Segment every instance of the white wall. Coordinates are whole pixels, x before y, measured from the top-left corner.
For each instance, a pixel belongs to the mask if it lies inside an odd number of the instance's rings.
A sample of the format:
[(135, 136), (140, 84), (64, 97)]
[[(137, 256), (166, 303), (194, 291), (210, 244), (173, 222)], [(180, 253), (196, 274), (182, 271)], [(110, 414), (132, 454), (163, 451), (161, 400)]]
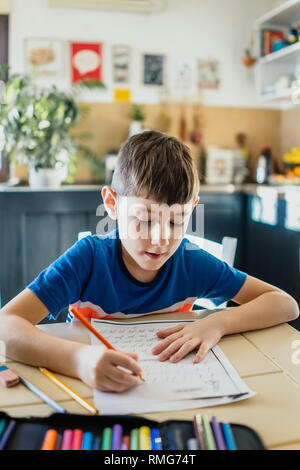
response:
[(0, 14), (6, 14), (10, 12), (10, 0), (0, 0)]
[[(81, 9), (57, 8), (49, 7), (47, 0), (12, 0), (12, 9), (10, 25), (10, 62), (13, 72), (24, 72), (24, 39), (33, 37), (58, 38), (65, 40), (102, 41), (104, 45), (104, 80), (108, 90), (101, 92), (100, 101), (109, 101), (113, 99), (113, 89), (110, 58), (112, 44), (126, 44), (132, 47), (132, 71), (131, 88), (133, 101), (148, 103), (160, 101), (160, 93), (155, 89), (142, 86), (141, 57), (144, 52), (166, 53), (169, 63), (176, 58), (207, 59), (218, 59), (221, 65), (221, 90), (207, 90), (203, 95), (205, 105), (253, 107), (259, 106), (255, 99), (254, 84), (254, 71), (245, 68), (241, 62), (241, 57), (249, 42), (253, 21), (272, 6), (272, 0), (169, 0), (169, 8), (163, 13), (147, 15), (131, 13)], [(65, 78), (57, 81), (58, 86), (66, 87), (70, 82)], [(70, 71), (66, 61), (66, 74)]]

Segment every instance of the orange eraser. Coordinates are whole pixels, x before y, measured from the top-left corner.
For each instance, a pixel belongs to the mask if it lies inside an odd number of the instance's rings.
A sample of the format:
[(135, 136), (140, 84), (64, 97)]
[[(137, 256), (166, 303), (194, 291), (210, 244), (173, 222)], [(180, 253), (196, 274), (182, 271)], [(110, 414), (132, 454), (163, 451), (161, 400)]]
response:
[(20, 379), (19, 376), (18, 376), (6, 366), (5, 365), (1, 365), (0, 368), (0, 384), (5, 387), (11, 387), (19, 383)]

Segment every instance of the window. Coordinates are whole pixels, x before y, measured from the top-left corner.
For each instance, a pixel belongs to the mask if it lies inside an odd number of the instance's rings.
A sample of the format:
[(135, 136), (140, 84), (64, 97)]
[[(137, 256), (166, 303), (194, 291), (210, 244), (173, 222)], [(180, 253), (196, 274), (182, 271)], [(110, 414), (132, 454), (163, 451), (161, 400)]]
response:
[(277, 225), (278, 198), (277, 190), (270, 188), (257, 188), (257, 195), (252, 198), (251, 216), (253, 221), (270, 225), (274, 226)]
[(300, 191), (296, 189), (291, 189), (286, 192), (286, 211), (285, 228), (291, 230), (300, 231)]

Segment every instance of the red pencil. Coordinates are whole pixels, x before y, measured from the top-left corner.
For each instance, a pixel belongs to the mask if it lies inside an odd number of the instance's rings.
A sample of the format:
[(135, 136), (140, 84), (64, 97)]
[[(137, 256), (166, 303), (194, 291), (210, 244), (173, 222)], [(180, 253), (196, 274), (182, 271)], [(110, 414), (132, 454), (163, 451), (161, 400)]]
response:
[[(71, 311), (78, 320), (88, 329), (93, 333), (95, 337), (101, 341), (108, 349), (113, 349), (111, 350), (117, 351), (117, 349), (112, 346), (91, 324), (75, 307), (71, 307)], [(142, 376), (141, 374), (138, 375), (142, 381), (145, 381)]]

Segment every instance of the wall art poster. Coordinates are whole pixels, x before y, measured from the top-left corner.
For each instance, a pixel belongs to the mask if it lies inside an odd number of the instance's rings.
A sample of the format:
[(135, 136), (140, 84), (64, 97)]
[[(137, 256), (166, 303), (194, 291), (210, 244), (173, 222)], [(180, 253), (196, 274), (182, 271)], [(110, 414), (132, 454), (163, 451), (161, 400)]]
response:
[(113, 75), (113, 79), (114, 83), (129, 83), (130, 63), (130, 47), (121, 45), (116, 45), (112, 47), (112, 57)]
[(63, 74), (63, 66), (64, 44), (61, 40), (42, 38), (29, 38), (25, 40), (25, 67), (28, 72), (32, 71), (33, 69), (37, 71), (39, 75), (43, 75), (58, 76)]
[(102, 44), (100, 43), (74, 42), (71, 42), (70, 46), (71, 52), (71, 82), (74, 83), (85, 80), (89, 80), (102, 81)]
[(144, 54), (144, 79), (143, 81), (144, 85), (164, 86), (164, 66), (165, 58), (163, 55), (151, 54)]
[(220, 86), (220, 66), (218, 61), (206, 61), (198, 60), (198, 87), (201, 89), (218, 89)]

